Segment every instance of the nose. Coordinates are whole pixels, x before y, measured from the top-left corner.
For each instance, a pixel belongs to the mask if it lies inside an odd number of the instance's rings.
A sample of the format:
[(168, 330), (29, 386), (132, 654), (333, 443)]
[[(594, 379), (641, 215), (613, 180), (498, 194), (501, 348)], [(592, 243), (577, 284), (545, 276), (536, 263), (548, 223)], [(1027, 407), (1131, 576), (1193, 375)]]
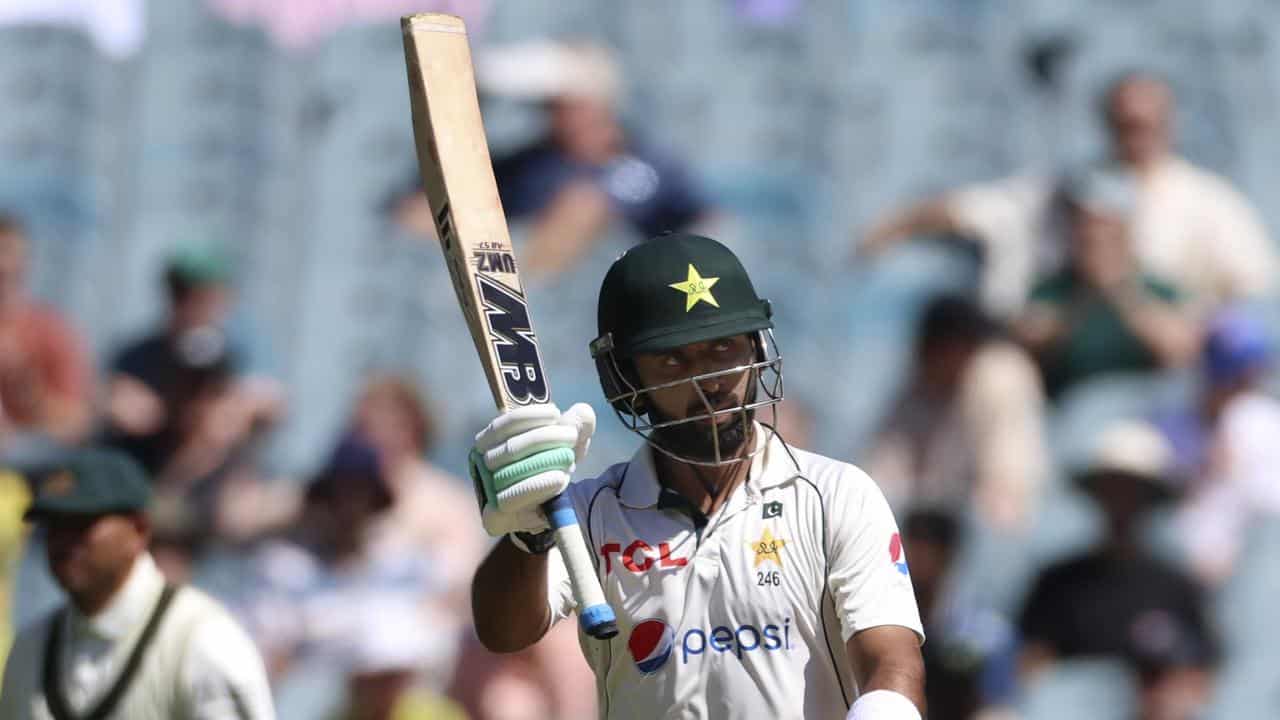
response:
[(699, 386), (705, 394), (712, 395), (717, 394), (720, 390), (724, 383), (724, 378), (720, 376), (705, 379), (699, 382)]

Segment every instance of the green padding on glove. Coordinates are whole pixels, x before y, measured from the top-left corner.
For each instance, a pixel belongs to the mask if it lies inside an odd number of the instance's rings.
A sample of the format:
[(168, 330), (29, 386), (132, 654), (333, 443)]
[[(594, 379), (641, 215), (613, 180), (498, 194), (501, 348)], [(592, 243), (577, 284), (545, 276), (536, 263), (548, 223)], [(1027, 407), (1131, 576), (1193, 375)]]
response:
[[(575, 462), (574, 449), (561, 447), (541, 451), (521, 460), (503, 467), (491, 475), (491, 484), (495, 493), (500, 492), (522, 481), (548, 471), (557, 470), (567, 471)], [(483, 468), (483, 458), (479, 461)]]
[(477, 496), (482, 508), (488, 506), (497, 507), (496, 491), (493, 486), (493, 475), (487, 468), (484, 462), (483, 454), (474, 448), (469, 453), (468, 462), (472, 479), (475, 487)]

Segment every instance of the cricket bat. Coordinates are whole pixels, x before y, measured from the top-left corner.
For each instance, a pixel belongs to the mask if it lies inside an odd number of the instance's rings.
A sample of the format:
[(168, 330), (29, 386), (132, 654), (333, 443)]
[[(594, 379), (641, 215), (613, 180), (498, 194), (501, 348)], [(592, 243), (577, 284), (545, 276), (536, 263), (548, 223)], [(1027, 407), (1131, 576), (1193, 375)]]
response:
[[(401, 19), (416, 147), (422, 181), (457, 297), (499, 411), (550, 400), (550, 393), (498, 193), (482, 123), (465, 25), (460, 18), (445, 14), (415, 14)], [(605, 599), (571, 501), (562, 495), (542, 505), (572, 581), (582, 629), (593, 638), (610, 638), (617, 634), (615, 615)]]

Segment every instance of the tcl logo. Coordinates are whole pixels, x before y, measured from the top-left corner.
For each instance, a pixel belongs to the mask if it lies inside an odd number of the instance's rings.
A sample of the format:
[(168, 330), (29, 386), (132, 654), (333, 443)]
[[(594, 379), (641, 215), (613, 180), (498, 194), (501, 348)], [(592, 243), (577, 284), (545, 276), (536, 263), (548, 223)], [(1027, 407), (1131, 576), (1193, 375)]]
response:
[(672, 556), (669, 544), (665, 542), (659, 543), (656, 549), (641, 540), (635, 540), (623, 548), (619, 542), (610, 542), (601, 546), (600, 553), (604, 560), (605, 571), (606, 575), (612, 572), (614, 567), (614, 556), (619, 556), (622, 567), (634, 574), (644, 573), (655, 567), (662, 569), (671, 569), (683, 567), (688, 564), (688, 558)]

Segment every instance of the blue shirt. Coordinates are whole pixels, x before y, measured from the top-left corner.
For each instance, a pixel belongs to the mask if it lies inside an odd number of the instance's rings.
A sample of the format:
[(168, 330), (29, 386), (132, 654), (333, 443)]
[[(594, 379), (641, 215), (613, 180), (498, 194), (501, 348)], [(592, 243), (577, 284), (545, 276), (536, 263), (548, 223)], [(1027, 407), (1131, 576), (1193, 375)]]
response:
[(572, 160), (549, 139), (545, 139), (494, 162), (495, 172), (503, 206), (508, 218), (519, 218), (532, 215), (544, 209), (566, 185), (574, 181), (589, 180), (608, 196), (613, 210), (645, 237), (655, 236), (665, 231), (684, 229), (709, 211), (709, 203), (683, 165), (641, 144), (634, 144), (624, 153), (601, 167)]

